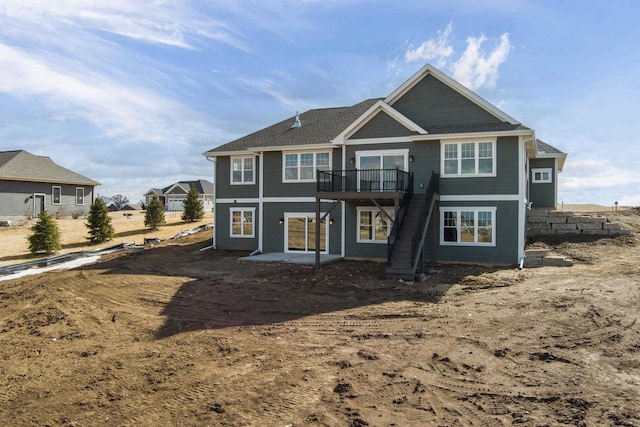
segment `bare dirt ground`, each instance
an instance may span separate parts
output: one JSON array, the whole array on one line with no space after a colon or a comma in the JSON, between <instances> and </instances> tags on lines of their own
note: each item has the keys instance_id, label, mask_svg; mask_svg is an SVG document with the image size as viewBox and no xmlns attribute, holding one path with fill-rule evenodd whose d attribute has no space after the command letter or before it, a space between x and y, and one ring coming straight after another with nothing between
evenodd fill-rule
<instances>
[{"instance_id":1,"label":"bare dirt ground","mask_svg":"<svg viewBox=\"0 0 640 427\"><path fill-rule=\"evenodd\" d=\"M640 254L638 236L640 217L632 210L614 215L633 234L614 238L545 242L556 252L576 258L574 267L527 269L489 269L476 266L443 265L422 284L383 280L383 265L369 262L339 261L316 271L306 266L237 262L242 253L198 249L210 245L210 234L205 232L166 242L137 254L111 254L92 266L0 282L0 417L7 425L266 426L557 426L640 426Z\"/></svg>"}]
</instances>

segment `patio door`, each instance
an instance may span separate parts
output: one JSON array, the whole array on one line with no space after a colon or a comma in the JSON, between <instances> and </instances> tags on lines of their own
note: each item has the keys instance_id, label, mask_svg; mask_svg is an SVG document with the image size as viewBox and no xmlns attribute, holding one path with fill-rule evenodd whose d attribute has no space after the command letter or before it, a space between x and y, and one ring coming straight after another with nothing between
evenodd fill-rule
<instances>
[{"instance_id":1,"label":"patio door","mask_svg":"<svg viewBox=\"0 0 640 427\"><path fill-rule=\"evenodd\" d=\"M404 171L408 170L407 158L408 150L395 151L385 150L373 151L356 152L357 160L357 169L359 169L359 179L360 185L366 187L359 190L368 191L378 191L391 190L395 189L396 183L396 176L392 171L384 172L380 170L393 170L398 169Z\"/></svg>"},{"instance_id":2,"label":"patio door","mask_svg":"<svg viewBox=\"0 0 640 427\"><path fill-rule=\"evenodd\" d=\"M316 237L316 223L315 214L285 213L285 252L310 252L315 251ZM320 225L320 252L327 253L327 249L326 244L328 228L328 218Z\"/></svg>"}]
</instances>

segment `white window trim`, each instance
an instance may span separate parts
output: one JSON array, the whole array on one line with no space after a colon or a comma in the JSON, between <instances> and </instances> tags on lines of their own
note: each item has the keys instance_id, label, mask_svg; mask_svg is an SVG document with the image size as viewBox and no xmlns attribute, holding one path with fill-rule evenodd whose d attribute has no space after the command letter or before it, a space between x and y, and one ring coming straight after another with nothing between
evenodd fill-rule
<instances>
[{"instance_id":1,"label":"white window trim","mask_svg":"<svg viewBox=\"0 0 640 427\"><path fill-rule=\"evenodd\" d=\"M404 158L404 162L403 171L408 171L409 169L408 161L409 153L409 149L397 149L395 150L376 150L360 151L356 151L356 168L360 170L360 161L361 157L374 156L379 156L402 155Z\"/></svg>"},{"instance_id":2,"label":"white window trim","mask_svg":"<svg viewBox=\"0 0 640 427\"><path fill-rule=\"evenodd\" d=\"M230 238L255 238L256 226L256 219L255 215L256 207L229 207L229 234ZM252 212L252 232L250 235L246 235L242 234L238 235L233 233L233 213L237 211L241 213L241 218L244 218L244 212ZM241 227L242 233L244 233L244 227Z\"/></svg>"},{"instance_id":3,"label":"white window trim","mask_svg":"<svg viewBox=\"0 0 640 427\"><path fill-rule=\"evenodd\" d=\"M379 240L369 240L361 239L360 234L360 228L361 224L360 217L361 212L373 212L374 214L380 210L375 206L362 206L356 208L357 212L357 220L356 241L357 243L380 244L387 244L389 239ZM389 214L393 213L394 209L393 207L384 207L384 210ZM393 225L391 223L391 228Z\"/></svg>"},{"instance_id":4,"label":"white window trim","mask_svg":"<svg viewBox=\"0 0 640 427\"><path fill-rule=\"evenodd\" d=\"M85 197L84 188L80 187L76 187L75 192L75 205L78 206L83 206L84 204ZM82 203L78 203L78 193L79 189L82 193Z\"/></svg>"},{"instance_id":5,"label":"white window trim","mask_svg":"<svg viewBox=\"0 0 640 427\"><path fill-rule=\"evenodd\" d=\"M441 141L441 166L441 177L446 178L457 178L480 177L497 177L497 138L481 138L479 139L454 139ZM479 143L492 143L492 155L493 173L484 173L462 174L462 167L461 144L474 143L475 147L475 170L477 171L479 166L478 163L478 151ZM450 145L452 144L457 144L458 148L458 173L454 174L445 174L445 145Z\"/></svg>"},{"instance_id":6,"label":"white window trim","mask_svg":"<svg viewBox=\"0 0 640 427\"><path fill-rule=\"evenodd\" d=\"M299 250L290 250L288 247L288 218L315 218L316 213L294 212L285 212L284 215L284 253L312 253L316 250L297 251ZM324 219L325 233L325 250L319 252L322 254L329 254L329 244L330 240L329 238L330 226L329 228L330 220L330 215L326 215L328 216ZM325 212L320 212L321 219L325 214ZM308 235L304 237L308 240ZM313 226L315 227L315 223Z\"/></svg>"},{"instance_id":7,"label":"white window trim","mask_svg":"<svg viewBox=\"0 0 640 427\"><path fill-rule=\"evenodd\" d=\"M230 162L229 166L230 170L230 185L254 185L256 178L256 161L255 156L230 156ZM233 161L238 159L242 159L242 167L241 171L242 175L242 182L234 182L233 175L234 170L233 169ZM249 159L249 158L253 160L253 172L251 181L244 181L244 176L245 168L244 159Z\"/></svg>"},{"instance_id":8,"label":"white window trim","mask_svg":"<svg viewBox=\"0 0 640 427\"><path fill-rule=\"evenodd\" d=\"M531 171L531 175L532 183L553 183L553 169L551 168L532 168ZM542 173L540 174L548 173L549 178L547 179L536 179L535 175L537 174L535 173Z\"/></svg>"},{"instance_id":9,"label":"white window trim","mask_svg":"<svg viewBox=\"0 0 640 427\"><path fill-rule=\"evenodd\" d=\"M62 203L62 190L61 186L52 186L52 188L51 201L52 205L61 205ZM55 189L58 189L59 191L59 200L57 203L55 200Z\"/></svg>"},{"instance_id":10,"label":"white window trim","mask_svg":"<svg viewBox=\"0 0 640 427\"><path fill-rule=\"evenodd\" d=\"M331 151L322 150L320 151L288 151L290 152L282 151L282 183L295 183L316 182L317 160L317 154L328 154L329 158L329 170L331 170L332 164L332 160ZM300 154L313 154L313 168L314 174L312 178L308 179L286 179L286 155L297 155L297 160L298 176L300 176Z\"/></svg>"},{"instance_id":11,"label":"white window trim","mask_svg":"<svg viewBox=\"0 0 640 427\"><path fill-rule=\"evenodd\" d=\"M446 206L448 207L440 207L440 223L439 227L440 241L440 245L451 246L464 246L487 247L496 247L496 214L497 208L493 207ZM444 240L444 213L449 211L455 211L474 212L474 239L476 242L450 242ZM492 212L492 238L490 243L481 242L477 242L478 221L478 212ZM457 221L457 236L460 236L460 221L458 216Z\"/></svg>"}]
</instances>

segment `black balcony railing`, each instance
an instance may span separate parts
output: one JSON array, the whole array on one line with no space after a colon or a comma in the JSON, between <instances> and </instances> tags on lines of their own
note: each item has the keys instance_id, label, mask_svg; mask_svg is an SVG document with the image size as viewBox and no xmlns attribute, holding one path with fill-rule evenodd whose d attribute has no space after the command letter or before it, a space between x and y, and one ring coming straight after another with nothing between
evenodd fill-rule
<instances>
[{"instance_id":1,"label":"black balcony railing","mask_svg":"<svg viewBox=\"0 0 640 427\"><path fill-rule=\"evenodd\" d=\"M348 170L317 171L317 192L407 192L411 191L411 178L409 173L398 169L354 169Z\"/></svg>"}]
</instances>

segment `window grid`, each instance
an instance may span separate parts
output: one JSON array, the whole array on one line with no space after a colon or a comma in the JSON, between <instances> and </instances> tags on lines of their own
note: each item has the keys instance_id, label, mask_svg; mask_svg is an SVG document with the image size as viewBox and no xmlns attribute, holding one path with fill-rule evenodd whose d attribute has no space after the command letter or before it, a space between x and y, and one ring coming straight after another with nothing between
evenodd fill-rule
<instances>
[{"instance_id":1,"label":"window grid","mask_svg":"<svg viewBox=\"0 0 640 427\"><path fill-rule=\"evenodd\" d=\"M441 233L441 244L446 245L468 245L495 246L495 208L466 208L449 208L441 210L441 220L442 224Z\"/></svg>"},{"instance_id":2,"label":"window grid","mask_svg":"<svg viewBox=\"0 0 640 427\"><path fill-rule=\"evenodd\" d=\"M286 182L313 181L315 178L315 170L330 170L330 156L328 152L319 152L317 153L288 153L284 155L284 172L283 181Z\"/></svg>"},{"instance_id":3,"label":"window grid","mask_svg":"<svg viewBox=\"0 0 640 427\"><path fill-rule=\"evenodd\" d=\"M457 142L455 143L445 143L443 150L443 162L442 167L444 176L491 175L495 174L495 157L494 142Z\"/></svg>"},{"instance_id":4,"label":"window grid","mask_svg":"<svg viewBox=\"0 0 640 427\"><path fill-rule=\"evenodd\" d=\"M247 209L231 209L230 233L231 237L237 237L250 238L254 237L254 218L255 208L249 208Z\"/></svg>"},{"instance_id":5,"label":"window grid","mask_svg":"<svg viewBox=\"0 0 640 427\"><path fill-rule=\"evenodd\" d=\"M357 242L368 243L386 243L393 224L385 215L376 208L358 208L358 212L359 230L357 238ZM393 219L395 216L395 211L392 209L385 209L385 212Z\"/></svg>"},{"instance_id":6,"label":"window grid","mask_svg":"<svg viewBox=\"0 0 640 427\"><path fill-rule=\"evenodd\" d=\"M254 157L240 157L238 158L232 158L232 169L231 184L252 184L255 182L254 177Z\"/></svg>"}]
</instances>

